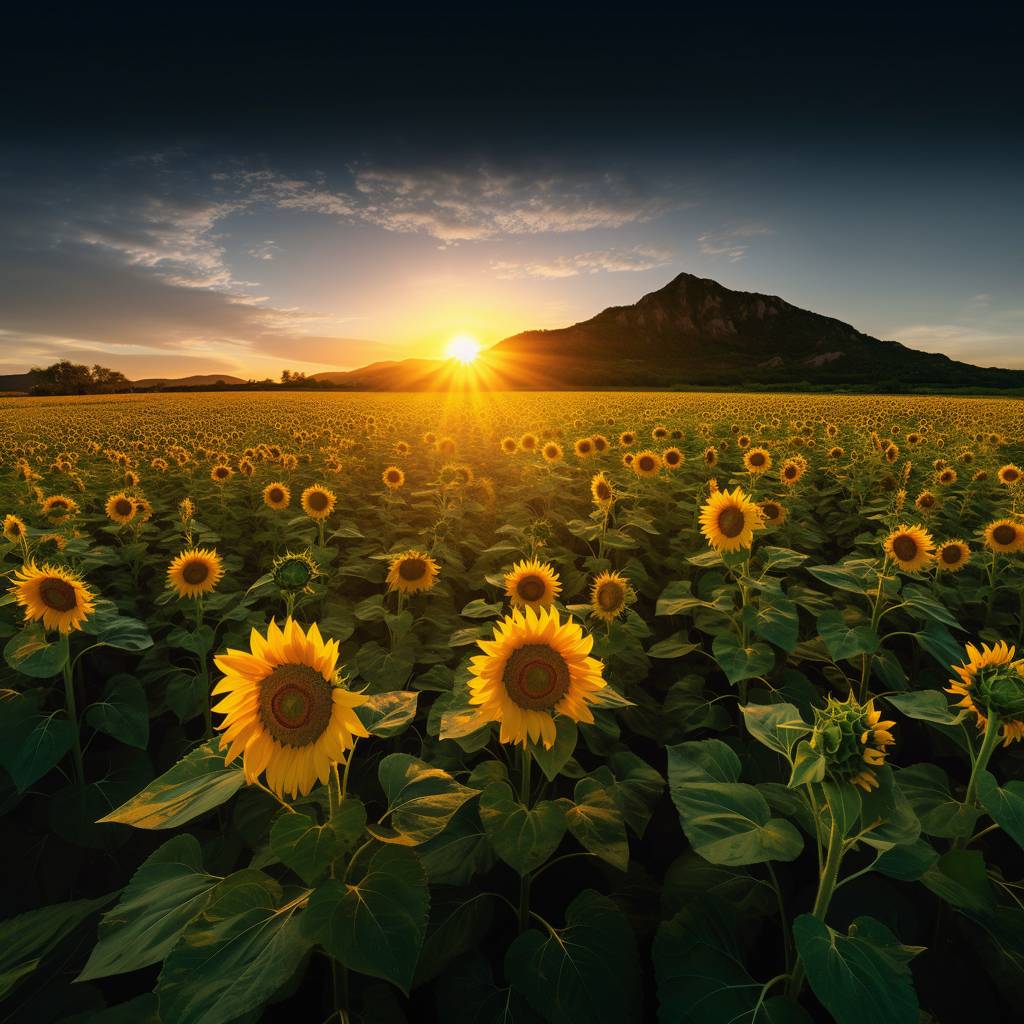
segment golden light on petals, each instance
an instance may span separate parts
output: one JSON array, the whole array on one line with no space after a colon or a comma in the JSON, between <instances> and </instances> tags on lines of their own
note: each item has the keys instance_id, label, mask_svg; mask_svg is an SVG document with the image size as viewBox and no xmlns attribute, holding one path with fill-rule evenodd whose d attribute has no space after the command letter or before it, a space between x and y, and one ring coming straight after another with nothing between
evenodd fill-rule
<instances>
[{"instance_id":1,"label":"golden light on petals","mask_svg":"<svg viewBox=\"0 0 1024 1024\"><path fill-rule=\"evenodd\" d=\"M94 593L82 581L79 576L61 567L47 564L39 568L32 562L28 562L16 571L9 591L24 610L26 619L30 621L41 621L46 629L67 633L81 629L82 625L94 609Z\"/></svg>"},{"instance_id":2,"label":"golden light on petals","mask_svg":"<svg viewBox=\"0 0 1024 1024\"><path fill-rule=\"evenodd\" d=\"M521 561L515 564L510 572L505 575L504 580L506 594L513 606L517 608L531 607L538 608L550 606L561 591L561 584L554 568L548 563L542 563L537 559Z\"/></svg>"},{"instance_id":3,"label":"golden light on petals","mask_svg":"<svg viewBox=\"0 0 1024 1024\"><path fill-rule=\"evenodd\" d=\"M750 500L742 488L737 487L732 491L716 491L710 495L700 514L701 532L715 550L731 552L750 548L753 542L754 532L764 527L764 516L760 507Z\"/></svg>"},{"instance_id":4,"label":"golden light on petals","mask_svg":"<svg viewBox=\"0 0 1024 1024\"><path fill-rule=\"evenodd\" d=\"M179 599L188 598L196 598L212 591L224 575L223 563L220 556L214 549L200 548L192 548L178 555L170 564L167 571L168 586L177 592Z\"/></svg>"},{"instance_id":5,"label":"golden light on petals","mask_svg":"<svg viewBox=\"0 0 1024 1024\"><path fill-rule=\"evenodd\" d=\"M391 558L387 578L388 590L402 593L407 595L432 589L436 582L440 570L438 563L425 552L409 550Z\"/></svg>"}]
</instances>

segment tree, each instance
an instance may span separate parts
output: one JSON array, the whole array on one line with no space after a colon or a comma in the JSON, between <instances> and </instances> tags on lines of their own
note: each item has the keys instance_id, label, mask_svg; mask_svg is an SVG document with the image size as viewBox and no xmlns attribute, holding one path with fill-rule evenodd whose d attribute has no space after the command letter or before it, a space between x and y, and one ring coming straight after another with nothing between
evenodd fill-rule
<instances>
[{"instance_id":1,"label":"tree","mask_svg":"<svg viewBox=\"0 0 1024 1024\"><path fill-rule=\"evenodd\" d=\"M132 385L122 372L96 365L91 368L83 364L75 364L67 360L62 360L45 368L33 367L30 371L32 382L31 393L37 395L62 395L91 394L127 390Z\"/></svg>"},{"instance_id":2,"label":"tree","mask_svg":"<svg viewBox=\"0 0 1024 1024\"><path fill-rule=\"evenodd\" d=\"M281 383L284 384L290 383L292 379L292 375L290 370L284 369L281 374Z\"/></svg>"}]
</instances>

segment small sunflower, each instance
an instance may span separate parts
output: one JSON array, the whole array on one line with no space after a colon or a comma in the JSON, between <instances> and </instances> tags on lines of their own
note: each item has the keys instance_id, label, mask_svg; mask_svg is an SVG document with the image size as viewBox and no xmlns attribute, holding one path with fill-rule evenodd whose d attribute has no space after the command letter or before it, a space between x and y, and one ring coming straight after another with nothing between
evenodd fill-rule
<instances>
[{"instance_id":1,"label":"small sunflower","mask_svg":"<svg viewBox=\"0 0 1024 1024\"><path fill-rule=\"evenodd\" d=\"M1024 524L1010 519L995 520L984 528L984 538L986 546L992 551L998 553L1013 553L1024 549Z\"/></svg>"},{"instance_id":2,"label":"small sunflower","mask_svg":"<svg viewBox=\"0 0 1024 1024\"><path fill-rule=\"evenodd\" d=\"M1009 487L1015 485L1021 481L1023 471L1016 464L1006 464L999 469L997 473L997 477L1000 484Z\"/></svg>"},{"instance_id":3,"label":"small sunflower","mask_svg":"<svg viewBox=\"0 0 1024 1024\"><path fill-rule=\"evenodd\" d=\"M794 458L788 458L783 462L779 472L779 476L782 482L787 486L795 485L803 476L806 468L805 464L802 460Z\"/></svg>"},{"instance_id":4,"label":"small sunflower","mask_svg":"<svg viewBox=\"0 0 1024 1024\"><path fill-rule=\"evenodd\" d=\"M415 550L409 550L390 559L387 577L388 590L402 593L407 595L431 590L435 585L439 572L439 564L426 553Z\"/></svg>"},{"instance_id":5,"label":"small sunflower","mask_svg":"<svg viewBox=\"0 0 1024 1024\"><path fill-rule=\"evenodd\" d=\"M955 573L964 568L970 559L971 553L969 546L963 540L948 540L938 545L935 553L936 567L938 571Z\"/></svg>"},{"instance_id":6,"label":"small sunflower","mask_svg":"<svg viewBox=\"0 0 1024 1024\"><path fill-rule=\"evenodd\" d=\"M934 542L930 534L921 527L901 525L890 533L884 542L885 553L903 572L914 573L928 566L934 558Z\"/></svg>"},{"instance_id":7,"label":"small sunflower","mask_svg":"<svg viewBox=\"0 0 1024 1024\"><path fill-rule=\"evenodd\" d=\"M614 499L614 490L610 481L606 477L602 471L592 477L590 487L592 497L594 504L601 508L608 508L612 503Z\"/></svg>"},{"instance_id":8,"label":"small sunflower","mask_svg":"<svg viewBox=\"0 0 1024 1024\"><path fill-rule=\"evenodd\" d=\"M42 514L54 522L62 522L74 515L79 511L78 503L73 499L67 496L58 494L46 498L42 504L41 509Z\"/></svg>"},{"instance_id":9,"label":"small sunflower","mask_svg":"<svg viewBox=\"0 0 1024 1024\"><path fill-rule=\"evenodd\" d=\"M105 504L105 512L109 519L120 525L125 525L131 522L137 511L135 500L123 492L118 492L108 498Z\"/></svg>"},{"instance_id":10,"label":"small sunflower","mask_svg":"<svg viewBox=\"0 0 1024 1024\"><path fill-rule=\"evenodd\" d=\"M3 535L5 539L12 543L20 542L26 536L26 527L24 522L17 515L11 514L6 514L3 520Z\"/></svg>"},{"instance_id":11,"label":"small sunflower","mask_svg":"<svg viewBox=\"0 0 1024 1024\"><path fill-rule=\"evenodd\" d=\"M958 475L955 469L947 466L939 471L936 476L936 482L941 486L950 486L957 481Z\"/></svg>"},{"instance_id":12,"label":"small sunflower","mask_svg":"<svg viewBox=\"0 0 1024 1024\"><path fill-rule=\"evenodd\" d=\"M501 440L500 445L501 450L504 454L511 455L517 453L519 446L517 440L511 436L507 436Z\"/></svg>"},{"instance_id":13,"label":"small sunflower","mask_svg":"<svg viewBox=\"0 0 1024 1024\"><path fill-rule=\"evenodd\" d=\"M915 500L915 505L921 512L928 512L936 509L939 503L937 498L933 492L929 490L924 490L919 494Z\"/></svg>"},{"instance_id":14,"label":"small sunflower","mask_svg":"<svg viewBox=\"0 0 1024 1024\"><path fill-rule=\"evenodd\" d=\"M757 475L763 474L771 468L772 464L772 459L770 453L765 449L761 447L754 447L747 450L744 455L744 465L747 471L752 474Z\"/></svg>"},{"instance_id":15,"label":"small sunflower","mask_svg":"<svg viewBox=\"0 0 1024 1024\"><path fill-rule=\"evenodd\" d=\"M178 555L170 564L167 570L168 586L177 591L179 599L200 597L214 589L224 574L223 564L220 556L214 549L192 548Z\"/></svg>"},{"instance_id":16,"label":"small sunflower","mask_svg":"<svg viewBox=\"0 0 1024 1024\"><path fill-rule=\"evenodd\" d=\"M627 448L633 446L636 442L637 438L635 433L631 431L623 431L619 437L619 446Z\"/></svg>"},{"instance_id":17,"label":"small sunflower","mask_svg":"<svg viewBox=\"0 0 1024 1024\"><path fill-rule=\"evenodd\" d=\"M645 450L635 454L630 467L639 478L651 478L658 475L662 467L662 461L661 456L651 450Z\"/></svg>"},{"instance_id":18,"label":"small sunflower","mask_svg":"<svg viewBox=\"0 0 1024 1024\"><path fill-rule=\"evenodd\" d=\"M708 446L704 451L702 456L705 466L711 468L717 465L719 457L718 450L713 446Z\"/></svg>"},{"instance_id":19,"label":"small sunflower","mask_svg":"<svg viewBox=\"0 0 1024 1024\"><path fill-rule=\"evenodd\" d=\"M1004 746L1024 737L1024 659L1015 660L1015 649L1003 640L990 647L983 643L980 650L972 644L965 645L967 660L961 666L951 666L959 678L949 680L950 684L946 691L962 698L957 705L975 716L978 728L985 729L990 715L995 714L1000 721Z\"/></svg>"},{"instance_id":20,"label":"small sunflower","mask_svg":"<svg viewBox=\"0 0 1024 1024\"><path fill-rule=\"evenodd\" d=\"M732 552L750 548L753 542L754 531L764 527L763 513L760 506L749 500L742 488L737 487L732 491L714 491L702 508L700 516L701 531L711 546L720 551Z\"/></svg>"},{"instance_id":21,"label":"small sunflower","mask_svg":"<svg viewBox=\"0 0 1024 1024\"><path fill-rule=\"evenodd\" d=\"M381 479L388 490L394 492L401 488L405 482L405 475L402 469L396 466L389 466L383 471Z\"/></svg>"},{"instance_id":22,"label":"small sunflower","mask_svg":"<svg viewBox=\"0 0 1024 1024\"><path fill-rule=\"evenodd\" d=\"M265 637L253 628L248 651L230 650L214 659L223 676L211 693L225 697L211 709L225 718L217 727L223 734L226 765L241 755L246 778L252 784L265 772L267 785L280 796L306 796L317 782L326 783L333 763L344 763L356 737L369 736L354 710L368 699L343 687L337 671L338 641L323 641L316 623L305 632L289 618L282 629L272 619Z\"/></svg>"},{"instance_id":23,"label":"small sunflower","mask_svg":"<svg viewBox=\"0 0 1024 1024\"><path fill-rule=\"evenodd\" d=\"M862 705L851 695L847 701L840 702L829 696L824 709L814 708L815 723L809 743L811 747L824 757L828 775L839 781L847 781L867 792L878 787L879 783L873 769L884 764L887 747L895 742L891 729L895 721L881 719L881 712L875 710L872 701Z\"/></svg>"},{"instance_id":24,"label":"small sunflower","mask_svg":"<svg viewBox=\"0 0 1024 1024\"><path fill-rule=\"evenodd\" d=\"M592 438L579 438L574 443L574 454L579 458L587 458L594 454L594 444Z\"/></svg>"},{"instance_id":25,"label":"small sunflower","mask_svg":"<svg viewBox=\"0 0 1024 1024\"><path fill-rule=\"evenodd\" d=\"M681 467L685 461L685 457L682 451L676 447L669 447L662 452L661 456L664 467L671 471L675 471Z\"/></svg>"},{"instance_id":26,"label":"small sunflower","mask_svg":"<svg viewBox=\"0 0 1024 1024\"><path fill-rule=\"evenodd\" d=\"M14 595L17 603L25 609L25 618L30 621L42 621L46 630L56 630L65 634L82 628L82 624L94 610L94 594L79 576L61 567L46 564L38 568L34 562L29 562L16 571L9 592Z\"/></svg>"},{"instance_id":27,"label":"small sunflower","mask_svg":"<svg viewBox=\"0 0 1024 1024\"><path fill-rule=\"evenodd\" d=\"M542 455L545 461L549 463L554 463L560 461L563 457L563 449L554 441L545 443L542 450Z\"/></svg>"},{"instance_id":28,"label":"small sunflower","mask_svg":"<svg viewBox=\"0 0 1024 1024\"><path fill-rule=\"evenodd\" d=\"M595 720L589 706L593 695L605 687L602 663L589 656L593 643L593 637L583 635L580 625L570 620L562 623L556 610L527 608L524 613L517 610L495 625L493 640L479 640L478 645L484 653L471 659L470 703L479 707L477 718L481 723L500 722L500 742L525 745L531 741L550 749L557 739L555 716L565 716L577 722L591 723Z\"/></svg>"},{"instance_id":29,"label":"small sunflower","mask_svg":"<svg viewBox=\"0 0 1024 1024\"><path fill-rule=\"evenodd\" d=\"M232 477L234 473L230 466L220 464L214 466L211 470L210 479L216 483L224 483Z\"/></svg>"},{"instance_id":30,"label":"small sunflower","mask_svg":"<svg viewBox=\"0 0 1024 1024\"><path fill-rule=\"evenodd\" d=\"M591 588L591 614L597 618L610 623L624 613L632 593L629 581L619 573L604 571L596 577Z\"/></svg>"},{"instance_id":31,"label":"small sunflower","mask_svg":"<svg viewBox=\"0 0 1024 1024\"><path fill-rule=\"evenodd\" d=\"M510 572L505 575L504 582L506 594L515 608L529 607L534 608L549 607L561 591L561 584L557 573L549 563L542 563L537 559L521 561L515 564Z\"/></svg>"},{"instance_id":32,"label":"small sunflower","mask_svg":"<svg viewBox=\"0 0 1024 1024\"><path fill-rule=\"evenodd\" d=\"M291 492L286 484L279 482L272 482L265 487L262 492L262 499L265 505L274 510L282 510L289 507L291 499Z\"/></svg>"},{"instance_id":33,"label":"small sunflower","mask_svg":"<svg viewBox=\"0 0 1024 1024\"><path fill-rule=\"evenodd\" d=\"M336 496L331 490L320 484L308 486L301 494L301 505L306 515L315 520L326 520L333 512L336 502Z\"/></svg>"},{"instance_id":34,"label":"small sunflower","mask_svg":"<svg viewBox=\"0 0 1024 1024\"><path fill-rule=\"evenodd\" d=\"M758 503L761 510L765 527L772 527L781 525L785 522L787 513L784 505L779 501L772 499L766 499Z\"/></svg>"}]
</instances>

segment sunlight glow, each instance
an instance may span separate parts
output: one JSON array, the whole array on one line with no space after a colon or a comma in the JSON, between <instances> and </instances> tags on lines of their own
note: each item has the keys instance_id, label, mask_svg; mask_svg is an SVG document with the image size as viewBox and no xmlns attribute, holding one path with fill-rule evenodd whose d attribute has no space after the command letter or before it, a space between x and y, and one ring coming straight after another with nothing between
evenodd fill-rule
<instances>
[{"instance_id":1,"label":"sunlight glow","mask_svg":"<svg viewBox=\"0 0 1024 1024\"><path fill-rule=\"evenodd\" d=\"M477 357L481 347L477 339L469 335L462 334L455 337L447 344L447 357L456 359L464 365L472 363Z\"/></svg>"}]
</instances>

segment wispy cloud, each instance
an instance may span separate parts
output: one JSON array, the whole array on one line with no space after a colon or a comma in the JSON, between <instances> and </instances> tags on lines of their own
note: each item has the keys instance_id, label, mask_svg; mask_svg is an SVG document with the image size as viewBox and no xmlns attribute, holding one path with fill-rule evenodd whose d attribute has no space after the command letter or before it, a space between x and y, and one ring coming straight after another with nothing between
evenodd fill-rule
<instances>
[{"instance_id":1,"label":"wispy cloud","mask_svg":"<svg viewBox=\"0 0 1024 1024\"><path fill-rule=\"evenodd\" d=\"M640 272L664 266L672 262L673 253L665 250L637 246L620 250L611 249L586 252L544 261L492 261L491 268L499 278L506 279L530 277L545 278L566 278L580 275L607 272Z\"/></svg>"},{"instance_id":2,"label":"wispy cloud","mask_svg":"<svg viewBox=\"0 0 1024 1024\"><path fill-rule=\"evenodd\" d=\"M750 238L772 234L772 230L766 227L755 225L746 225L716 232L705 232L698 236L699 251L704 255L714 257L724 257L730 262L738 262L744 258L750 246Z\"/></svg>"},{"instance_id":3,"label":"wispy cloud","mask_svg":"<svg viewBox=\"0 0 1024 1024\"><path fill-rule=\"evenodd\" d=\"M1024 368L1024 320L1015 325L1009 323L991 324L911 324L885 332L885 336L893 338L910 347L933 352L941 352L955 359L978 365Z\"/></svg>"}]
</instances>

